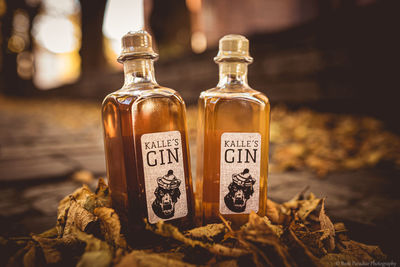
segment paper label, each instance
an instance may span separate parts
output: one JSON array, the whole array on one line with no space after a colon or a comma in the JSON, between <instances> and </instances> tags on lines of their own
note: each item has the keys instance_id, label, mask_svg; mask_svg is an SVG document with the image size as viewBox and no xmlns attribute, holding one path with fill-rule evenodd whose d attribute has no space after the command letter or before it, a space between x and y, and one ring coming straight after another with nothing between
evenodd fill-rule
<instances>
[{"instance_id":1,"label":"paper label","mask_svg":"<svg viewBox=\"0 0 400 267\"><path fill-rule=\"evenodd\" d=\"M170 220L186 216L188 212L183 158L181 135L179 131L171 131L167 132L160 132L141 135L141 141L146 197L148 216L149 222L153 224L160 220Z\"/></svg>"},{"instance_id":2,"label":"paper label","mask_svg":"<svg viewBox=\"0 0 400 267\"><path fill-rule=\"evenodd\" d=\"M261 146L261 135L258 133L222 133L221 138L220 178L220 214L247 214L251 211L258 212L259 206L259 198Z\"/></svg>"}]
</instances>

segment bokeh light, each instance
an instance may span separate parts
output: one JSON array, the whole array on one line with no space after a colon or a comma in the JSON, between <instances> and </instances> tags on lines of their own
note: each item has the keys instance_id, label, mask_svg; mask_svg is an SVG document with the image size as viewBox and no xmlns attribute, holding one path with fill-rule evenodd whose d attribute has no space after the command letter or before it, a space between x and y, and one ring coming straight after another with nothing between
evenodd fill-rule
<instances>
[{"instance_id":1,"label":"bokeh light","mask_svg":"<svg viewBox=\"0 0 400 267\"><path fill-rule=\"evenodd\" d=\"M105 48L106 56L111 63L115 62L116 57L121 51L121 37L129 31L136 31L144 28L144 13L143 0L108 0L105 12L103 27L103 33L105 37L105 41L106 43Z\"/></svg>"},{"instance_id":2,"label":"bokeh light","mask_svg":"<svg viewBox=\"0 0 400 267\"><path fill-rule=\"evenodd\" d=\"M35 26L33 30L36 41L42 46L50 51L54 53L65 53L73 51L79 48L79 40L80 36L78 35L79 31L75 29L74 25L72 21L66 17L56 17L47 15L38 16L35 20Z\"/></svg>"},{"instance_id":3,"label":"bokeh light","mask_svg":"<svg viewBox=\"0 0 400 267\"><path fill-rule=\"evenodd\" d=\"M33 20L32 34L35 41L34 50L34 56L35 72L33 78L34 83L38 88L43 90L55 88L65 84L74 82L79 78L80 72L80 58L79 53L81 37L80 24L80 6L78 0L67 0L61 1L43 0L43 10Z\"/></svg>"}]
</instances>

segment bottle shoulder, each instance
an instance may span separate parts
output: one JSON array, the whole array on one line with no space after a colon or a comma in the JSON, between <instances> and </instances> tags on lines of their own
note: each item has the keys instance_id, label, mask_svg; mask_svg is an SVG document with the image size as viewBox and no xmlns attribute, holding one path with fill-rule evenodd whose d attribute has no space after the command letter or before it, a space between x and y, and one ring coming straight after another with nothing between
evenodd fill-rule
<instances>
[{"instance_id":1,"label":"bottle shoulder","mask_svg":"<svg viewBox=\"0 0 400 267\"><path fill-rule=\"evenodd\" d=\"M103 103L103 107L109 103L113 103L121 105L131 105L137 102L145 101L146 99L161 98L165 99L166 98L170 98L183 104L184 104L184 101L180 94L175 90L173 89L157 85L153 86L135 86L123 87L120 89L111 93L104 98Z\"/></svg>"},{"instance_id":2,"label":"bottle shoulder","mask_svg":"<svg viewBox=\"0 0 400 267\"><path fill-rule=\"evenodd\" d=\"M241 101L246 100L258 102L261 104L269 104L269 100L267 96L263 93L252 88L248 87L241 86L239 87L220 88L218 87L212 88L205 91L201 92L200 97L199 96L200 101L214 100L221 99L234 101L239 100Z\"/></svg>"}]
</instances>

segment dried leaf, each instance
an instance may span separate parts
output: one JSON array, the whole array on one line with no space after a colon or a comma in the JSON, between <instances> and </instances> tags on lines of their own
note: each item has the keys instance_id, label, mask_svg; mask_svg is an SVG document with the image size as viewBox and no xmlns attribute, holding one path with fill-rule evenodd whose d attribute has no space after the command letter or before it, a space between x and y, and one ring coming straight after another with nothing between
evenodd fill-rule
<instances>
[{"instance_id":1,"label":"dried leaf","mask_svg":"<svg viewBox=\"0 0 400 267\"><path fill-rule=\"evenodd\" d=\"M278 204L273 201L269 199L267 199L266 210L266 215L271 221L272 222L278 224L280 223L280 216L279 207L278 209L279 204Z\"/></svg>"},{"instance_id":2,"label":"dried leaf","mask_svg":"<svg viewBox=\"0 0 400 267\"><path fill-rule=\"evenodd\" d=\"M283 234L283 227L281 225L277 225L273 224L272 223L269 219L269 218L265 216L266 217L262 217L262 218L264 221L273 232L279 237Z\"/></svg>"},{"instance_id":3,"label":"dried leaf","mask_svg":"<svg viewBox=\"0 0 400 267\"><path fill-rule=\"evenodd\" d=\"M39 243L39 244L42 249L46 264L52 264L69 263L73 262L74 259L71 258L71 255L81 255L85 246L85 244L76 238L72 236L67 236L67 237L51 239L52 238L45 238L33 235L32 237L35 241Z\"/></svg>"},{"instance_id":4,"label":"dried leaf","mask_svg":"<svg viewBox=\"0 0 400 267\"><path fill-rule=\"evenodd\" d=\"M58 232L57 227L54 227L50 229L35 236L38 236L46 238L56 238L58 236Z\"/></svg>"},{"instance_id":5,"label":"dried leaf","mask_svg":"<svg viewBox=\"0 0 400 267\"><path fill-rule=\"evenodd\" d=\"M236 233L239 242L252 251L254 263L258 266L265 265L273 265L272 262L279 262L278 265L289 266L296 266L295 262L289 254L287 250L280 241L274 231L268 225L266 217L262 218L252 211L249 216L249 221L244 228L243 226L240 231Z\"/></svg>"},{"instance_id":6,"label":"dried leaf","mask_svg":"<svg viewBox=\"0 0 400 267\"><path fill-rule=\"evenodd\" d=\"M320 211L319 218L321 229L323 233L320 239L322 241L326 239L328 240L327 250L330 252L334 250L335 248L335 228L328 216L325 213L325 199L322 199L321 209Z\"/></svg>"},{"instance_id":7,"label":"dried leaf","mask_svg":"<svg viewBox=\"0 0 400 267\"><path fill-rule=\"evenodd\" d=\"M76 266L79 267L90 267L94 266L99 267L107 267L111 265L112 261L112 253L108 251L91 251L89 252L85 252L80 259Z\"/></svg>"},{"instance_id":8,"label":"dried leaf","mask_svg":"<svg viewBox=\"0 0 400 267\"><path fill-rule=\"evenodd\" d=\"M383 261L387 259L387 257L381 250L378 246L368 245L364 244L351 240L347 241L342 241L341 244L344 245L344 248L339 247L339 249L342 253L349 254L356 258L360 261L370 261L368 262L377 261Z\"/></svg>"},{"instance_id":9,"label":"dried leaf","mask_svg":"<svg viewBox=\"0 0 400 267\"><path fill-rule=\"evenodd\" d=\"M9 258L7 263L6 267L19 267L24 265L24 257L27 252L35 245L33 242L28 242L24 247L19 249L14 255Z\"/></svg>"},{"instance_id":10,"label":"dried leaf","mask_svg":"<svg viewBox=\"0 0 400 267\"><path fill-rule=\"evenodd\" d=\"M93 194L90 190L86 185L83 185L83 186L74 191L72 194L65 197L59 202L57 216L57 223L56 225L59 237L62 237L67 220L68 216L68 214L71 204L72 204L71 199L75 200L79 204L83 205L89 195Z\"/></svg>"},{"instance_id":11,"label":"dried leaf","mask_svg":"<svg viewBox=\"0 0 400 267\"><path fill-rule=\"evenodd\" d=\"M313 255L308 248L296 235L291 228L293 228L291 224L291 227L289 227L288 232L289 239L291 239L294 246L292 245L293 248L289 251L292 253L290 254L295 256L296 258L297 259L301 261L300 265L309 266L322 266L318 258Z\"/></svg>"},{"instance_id":12,"label":"dried leaf","mask_svg":"<svg viewBox=\"0 0 400 267\"><path fill-rule=\"evenodd\" d=\"M146 228L161 236L172 238L185 244L192 247L198 247L203 248L214 254L227 257L238 257L247 255L251 252L246 251L242 249L226 247L226 246L219 244L211 244L202 242L197 240L193 240L189 238L184 236L177 228L171 225L167 224L162 221L158 221L153 227L147 223Z\"/></svg>"},{"instance_id":13,"label":"dried leaf","mask_svg":"<svg viewBox=\"0 0 400 267\"><path fill-rule=\"evenodd\" d=\"M119 217L113 209L105 207L99 207L94 210L94 214L99 218L100 222L101 235L105 238L106 241L115 246L120 247L126 248L127 244L124 238L120 233L121 227Z\"/></svg>"},{"instance_id":14,"label":"dried leaf","mask_svg":"<svg viewBox=\"0 0 400 267\"><path fill-rule=\"evenodd\" d=\"M198 227L191 230L187 231L185 235L190 238L203 241L214 242L217 240L221 240L227 231L227 229L224 224L209 224L207 225L202 227Z\"/></svg>"},{"instance_id":15,"label":"dried leaf","mask_svg":"<svg viewBox=\"0 0 400 267\"><path fill-rule=\"evenodd\" d=\"M87 232L92 233L97 231L98 225L98 218L78 204L78 202L72 199L71 201L71 205L68 211L67 219L64 231L64 235L68 235L71 231L71 228L75 226L81 230Z\"/></svg>"},{"instance_id":16,"label":"dried leaf","mask_svg":"<svg viewBox=\"0 0 400 267\"><path fill-rule=\"evenodd\" d=\"M123 257L121 261L116 267L142 267L163 266L184 267L188 267L197 266L172 258L174 257L169 257L165 255L161 255L158 253L154 253L138 250L136 250Z\"/></svg>"},{"instance_id":17,"label":"dried leaf","mask_svg":"<svg viewBox=\"0 0 400 267\"><path fill-rule=\"evenodd\" d=\"M98 266L103 267L110 266L113 258L113 250L106 242L101 240L97 238L92 235L84 233L75 227L74 235L80 240L86 244L85 251L79 261L77 266L82 267Z\"/></svg>"},{"instance_id":18,"label":"dried leaf","mask_svg":"<svg viewBox=\"0 0 400 267\"><path fill-rule=\"evenodd\" d=\"M38 249L32 242L32 244L29 249L25 254L23 258L23 266L26 267L32 267L45 265L41 258L39 254Z\"/></svg>"},{"instance_id":19,"label":"dried leaf","mask_svg":"<svg viewBox=\"0 0 400 267\"><path fill-rule=\"evenodd\" d=\"M345 223L338 222L340 223L335 223L334 225L335 233L341 232L345 232L348 231L344 224Z\"/></svg>"},{"instance_id":20,"label":"dried leaf","mask_svg":"<svg viewBox=\"0 0 400 267\"><path fill-rule=\"evenodd\" d=\"M297 213L298 217L304 221L305 221L309 214L315 210L318 206L321 200L321 199L316 198L314 194L310 193L306 200L299 201L300 207Z\"/></svg>"},{"instance_id":21,"label":"dried leaf","mask_svg":"<svg viewBox=\"0 0 400 267\"><path fill-rule=\"evenodd\" d=\"M332 267L337 267L340 263L340 266L345 265L352 266L352 263L354 263L358 261L357 258L349 254L343 254L329 253L320 259L322 265Z\"/></svg>"}]
</instances>

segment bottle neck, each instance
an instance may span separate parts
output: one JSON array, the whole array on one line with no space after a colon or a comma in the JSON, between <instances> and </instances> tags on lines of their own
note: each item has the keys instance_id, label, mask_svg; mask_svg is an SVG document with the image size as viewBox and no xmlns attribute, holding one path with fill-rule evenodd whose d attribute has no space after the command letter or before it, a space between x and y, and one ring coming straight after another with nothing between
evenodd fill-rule
<instances>
[{"instance_id":1,"label":"bottle neck","mask_svg":"<svg viewBox=\"0 0 400 267\"><path fill-rule=\"evenodd\" d=\"M233 85L237 85L248 86L247 77L247 75L248 63L244 62L222 62L220 63L219 64L219 82L217 86L218 87L224 87Z\"/></svg>"},{"instance_id":2,"label":"bottle neck","mask_svg":"<svg viewBox=\"0 0 400 267\"><path fill-rule=\"evenodd\" d=\"M124 86L140 83L146 83L157 84L154 73L154 61L151 59L145 59L141 58L139 59L129 59L124 62Z\"/></svg>"}]
</instances>

